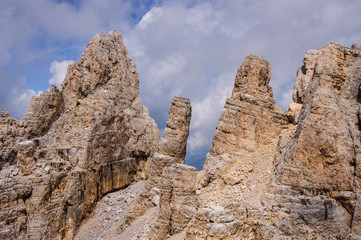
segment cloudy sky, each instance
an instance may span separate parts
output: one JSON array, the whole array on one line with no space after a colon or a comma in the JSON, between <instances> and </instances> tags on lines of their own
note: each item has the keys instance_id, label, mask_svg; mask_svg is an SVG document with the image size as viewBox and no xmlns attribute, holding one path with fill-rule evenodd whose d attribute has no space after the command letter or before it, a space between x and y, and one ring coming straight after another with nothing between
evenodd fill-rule
<instances>
[{"instance_id":1,"label":"cloudy sky","mask_svg":"<svg viewBox=\"0 0 361 240\"><path fill-rule=\"evenodd\" d=\"M48 89L51 84L59 85L63 79L67 65L73 61L78 61L88 42L96 33L114 30L121 32L130 55L135 61L140 75L140 90L142 99L161 130L164 129L168 114L168 108L172 98L177 95L191 98L193 110L187 160L189 164L200 166L209 148L218 119L226 98L230 96L237 68L248 54L256 54L267 58L272 67L271 85L278 104L284 111L291 101L291 92L295 79L297 68L302 65L302 57L308 49L320 49L328 42L335 41L350 47L354 43L361 44L361 1L357 0L208 0L168 0L134 0L0 0L0 109L7 108L14 117L21 118L27 110L30 97Z\"/></svg>"}]
</instances>

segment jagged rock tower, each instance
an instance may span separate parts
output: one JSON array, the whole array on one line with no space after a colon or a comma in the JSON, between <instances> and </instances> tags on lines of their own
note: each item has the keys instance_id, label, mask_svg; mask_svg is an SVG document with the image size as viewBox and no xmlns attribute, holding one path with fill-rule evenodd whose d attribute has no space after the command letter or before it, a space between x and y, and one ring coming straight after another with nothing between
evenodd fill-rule
<instances>
[{"instance_id":1,"label":"jagged rock tower","mask_svg":"<svg viewBox=\"0 0 361 240\"><path fill-rule=\"evenodd\" d=\"M90 214L96 203L104 194L125 187L135 181L146 177L148 162L159 142L159 133L155 122L149 117L148 110L143 106L139 94L139 80L135 65L128 55L119 33L113 31L107 36L102 33L96 35L90 42L80 61L70 65L60 91L55 86L37 98L32 99L28 112L22 120L17 121L4 112L0 121L1 148L0 221L0 239L72 239L82 220Z\"/></svg>"},{"instance_id":2,"label":"jagged rock tower","mask_svg":"<svg viewBox=\"0 0 361 240\"><path fill-rule=\"evenodd\" d=\"M274 102L271 89L267 86L270 75L269 64L262 58L252 55L247 57L238 70L232 97L228 99L219 121L209 154L203 169L198 175L201 180L198 191L201 208L187 229L187 239L361 239L360 204L360 164L361 52L359 48L347 48L335 43L330 43L320 50L311 50L306 53L303 66L299 69L293 94L294 101L286 114L279 111Z\"/></svg>"},{"instance_id":3,"label":"jagged rock tower","mask_svg":"<svg viewBox=\"0 0 361 240\"><path fill-rule=\"evenodd\" d=\"M361 49L356 47L348 48L335 43L327 44L322 50L311 50L306 53L303 66L298 70L292 102L286 114L277 107L269 83L271 75L270 65L264 58L253 55L247 56L238 70L232 94L227 100L216 129L211 148L202 171L196 173L195 168L183 165L191 115L190 100L176 96L171 105L166 130L160 142L157 127L140 100L138 75L133 62L128 56L119 33L110 31L109 36L98 34L90 42L80 61L71 65L60 90L55 87L31 101L29 112L18 122L5 110L1 112L0 125L0 239L72 239L83 219L89 216L98 200L105 194L125 187L137 180L149 178L132 202L122 212L122 217L106 236L110 239L190 239L234 240L238 239L361 239Z\"/></svg>"}]
</instances>

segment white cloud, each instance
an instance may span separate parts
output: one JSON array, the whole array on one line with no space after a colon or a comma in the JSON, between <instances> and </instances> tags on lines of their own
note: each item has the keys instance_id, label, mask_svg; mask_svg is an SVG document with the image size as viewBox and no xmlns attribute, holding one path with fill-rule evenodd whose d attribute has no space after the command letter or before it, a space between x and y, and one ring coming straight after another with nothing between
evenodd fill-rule
<instances>
[{"instance_id":1,"label":"white cloud","mask_svg":"<svg viewBox=\"0 0 361 240\"><path fill-rule=\"evenodd\" d=\"M147 28L148 25L157 20L157 18L161 17L163 13L163 11L161 7L154 7L143 16L141 20L138 24L137 27L141 28L139 29L143 29Z\"/></svg>"},{"instance_id":2,"label":"white cloud","mask_svg":"<svg viewBox=\"0 0 361 240\"><path fill-rule=\"evenodd\" d=\"M75 61L70 60L66 60L59 62L55 60L51 64L49 70L50 73L53 74L51 78L49 80L49 84L54 85L56 85L59 89L62 83L64 79L69 65Z\"/></svg>"},{"instance_id":3,"label":"white cloud","mask_svg":"<svg viewBox=\"0 0 361 240\"><path fill-rule=\"evenodd\" d=\"M3 86L0 90L0 110L4 109L4 108L8 109L11 116L17 119L21 119L28 109L30 102L32 96L38 96L43 92L39 91L37 92L31 89L28 89L25 84L25 78L13 78L6 73L0 70L1 75L6 77L6 81L2 82Z\"/></svg>"},{"instance_id":4,"label":"white cloud","mask_svg":"<svg viewBox=\"0 0 361 240\"><path fill-rule=\"evenodd\" d=\"M224 106L226 98L230 97L231 91L233 85L227 84L227 81L222 81L222 79L218 78L218 84L214 88L210 90L209 95L203 99L199 101L192 102L192 107L193 113L191 123L191 127L192 131L189 140L189 149L191 153L197 152L199 148L210 146L218 119L219 119L220 113Z\"/></svg>"},{"instance_id":5,"label":"white cloud","mask_svg":"<svg viewBox=\"0 0 361 240\"><path fill-rule=\"evenodd\" d=\"M281 97L279 102L279 106L281 109L285 109L286 110L292 102L293 101L292 98L292 93L293 89L291 89L289 90L284 92Z\"/></svg>"},{"instance_id":6,"label":"white cloud","mask_svg":"<svg viewBox=\"0 0 361 240\"><path fill-rule=\"evenodd\" d=\"M196 31L198 32L202 32L204 34L208 34L212 32L214 28L218 27L220 23L220 21L219 17L212 7L210 3L206 3L195 6L195 7L188 10L184 21Z\"/></svg>"},{"instance_id":7,"label":"white cloud","mask_svg":"<svg viewBox=\"0 0 361 240\"><path fill-rule=\"evenodd\" d=\"M27 112L30 102L32 96L38 97L42 92L41 90L37 92L31 89L27 89L27 90L23 92L19 92L19 90L15 88L13 88L11 93L12 93L13 98L10 104L11 114L17 118L20 118L23 112Z\"/></svg>"}]
</instances>

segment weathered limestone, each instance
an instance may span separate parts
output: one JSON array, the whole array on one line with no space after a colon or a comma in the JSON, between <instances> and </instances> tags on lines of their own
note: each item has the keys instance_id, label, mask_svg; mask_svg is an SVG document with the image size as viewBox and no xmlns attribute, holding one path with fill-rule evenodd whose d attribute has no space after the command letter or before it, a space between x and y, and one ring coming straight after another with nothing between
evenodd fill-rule
<instances>
[{"instance_id":1,"label":"weathered limestone","mask_svg":"<svg viewBox=\"0 0 361 240\"><path fill-rule=\"evenodd\" d=\"M150 235L150 239L165 239L165 237L179 233L184 230L188 223L192 218L196 211L198 205L195 193L196 187L196 168L176 163L164 169L162 181L160 203L160 208L157 221L153 227Z\"/></svg>"},{"instance_id":2,"label":"weathered limestone","mask_svg":"<svg viewBox=\"0 0 361 240\"><path fill-rule=\"evenodd\" d=\"M195 193L196 175L195 168L184 165L186 151L186 147L191 117L191 107L189 99L180 97L174 97L169 109L169 114L165 130L151 161L150 166L148 180L144 190L139 195L134 203L126 210L128 215L128 221L122 220L117 227L113 236L117 239L121 239L135 231L134 238L141 239L164 239L168 236L176 234L184 229L192 217L197 205ZM146 227L139 227L141 219L150 225Z\"/></svg>"},{"instance_id":3,"label":"weathered limestone","mask_svg":"<svg viewBox=\"0 0 361 240\"><path fill-rule=\"evenodd\" d=\"M287 110L287 116L290 122L291 122L295 124L299 123L298 122L298 118L302 107L302 104L297 104L299 103L292 102L289 106Z\"/></svg>"},{"instance_id":4,"label":"weathered limestone","mask_svg":"<svg viewBox=\"0 0 361 240\"><path fill-rule=\"evenodd\" d=\"M49 90L49 91L42 94L38 97L32 97L29 108L28 113L23 117L22 121L24 124L26 134L29 138L33 138L45 135L50 128L53 122L57 120L63 111L63 94L53 85Z\"/></svg>"},{"instance_id":5,"label":"weathered limestone","mask_svg":"<svg viewBox=\"0 0 361 240\"><path fill-rule=\"evenodd\" d=\"M147 186L148 190L154 187L159 188L161 187L163 169L170 166L175 163L184 163L185 159L187 139L188 139L190 122L191 118L191 107L189 99L180 97L174 97L174 98L169 109L169 115L165 130L162 137L157 150L154 155L151 162L149 172L149 180Z\"/></svg>"},{"instance_id":6,"label":"weathered limestone","mask_svg":"<svg viewBox=\"0 0 361 240\"><path fill-rule=\"evenodd\" d=\"M111 31L108 36L102 33L95 36L90 42L80 61L69 66L67 74L60 90L55 87L37 97L32 99L28 112L20 122L12 118L4 111L0 120L1 156L0 213L0 239L72 239L82 220L91 213L97 201L106 193L123 188L135 181L146 177L148 166L148 160L153 154L159 141L159 133L155 122L149 117L148 110L143 106L139 94L139 79L134 63L129 57L121 39L121 34Z\"/></svg>"},{"instance_id":7,"label":"weathered limestone","mask_svg":"<svg viewBox=\"0 0 361 240\"><path fill-rule=\"evenodd\" d=\"M358 75L357 65L358 60L353 56L356 52L347 52L351 50L334 43L330 43L317 52L318 57L314 63L314 71L306 93L306 99L299 117L300 121L294 137L289 143L289 151L283 155L282 164L279 168L282 172L283 181L290 185L305 187L310 187L332 191L353 191L356 187L354 181L359 182L355 178L357 162L359 151L359 136L358 119L359 105L357 98L361 81ZM299 173L291 180L287 175L295 171ZM305 61L306 68L309 63ZM295 92L301 91L295 88Z\"/></svg>"},{"instance_id":8,"label":"weathered limestone","mask_svg":"<svg viewBox=\"0 0 361 240\"><path fill-rule=\"evenodd\" d=\"M16 164L17 160L16 161L17 149L17 144L22 141L26 140L26 138L19 139L18 134L19 136L19 128L20 130L19 122L10 116L10 115L6 108L4 111L0 112L1 116L0 121L0 150L1 148L0 155L0 171L5 164L11 165Z\"/></svg>"},{"instance_id":9,"label":"weathered limestone","mask_svg":"<svg viewBox=\"0 0 361 240\"><path fill-rule=\"evenodd\" d=\"M164 178L163 173L164 169L172 165L177 163L181 164L185 162L186 147L189 131L191 116L191 107L189 99L180 97L174 97L169 109L169 115L166 124L166 128L160 141L157 150L154 154L150 163L148 179L144 192L141 193L133 207L130 211L131 218L136 218L142 215L151 208L158 206L161 196L162 183Z\"/></svg>"},{"instance_id":10,"label":"weathered limestone","mask_svg":"<svg viewBox=\"0 0 361 240\"><path fill-rule=\"evenodd\" d=\"M348 48L335 43L327 44L322 50L311 50L306 53L303 66L298 70L293 96L294 101L285 114L277 107L269 83L272 69L265 59L254 55L247 56L238 70L232 95L227 101L221 114L207 159L202 171L196 173L195 168L184 165L191 110L189 99L175 97L169 109L169 118L161 142L157 128L140 99L138 75L133 62L128 56L119 33L111 32L108 36L99 33L90 42L80 61L71 65L60 90L55 87L31 101L28 113L19 121L11 117L6 109L0 113L0 239L72 239L82 221L91 214L97 201L107 193L123 188L136 181L148 177L148 182L138 190L138 199L126 204L115 230L105 235L113 239L259 239L361 239L361 50L355 46Z\"/></svg>"},{"instance_id":11,"label":"weathered limestone","mask_svg":"<svg viewBox=\"0 0 361 240\"><path fill-rule=\"evenodd\" d=\"M267 87L270 74L268 63L264 59L254 56L247 57L238 71L232 97L228 99L219 121L209 154L203 169L198 175L201 180L197 190L201 207L218 206L222 210L222 214L232 215L237 222L237 230L227 229L225 224L216 223L216 231L211 230L215 223L209 214L210 210L199 210L187 228L186 239L361 239L360 204L360 185L359 162L360 156L361 51L357 48L347 48L335 43L330 43L320 50L311 50L307 52L304 61L305 65L299 69L293 94L294 102L290 105L287 115L280 112L274 103L271 90Z\"/></svg>"},{"instance_id":12,"label":"weathered limestone","mask_svg":"<svg viewBox=\"0 0 361 240\"><path fill-rule=\"evenodd\" d=\"M18 166L20 171L25 175L28 175L32 173L32 171L35 167L35 161L34 154L37 147L37 143L35 141L29 140L25 141L18 144L17 155Z\"/></svg>"},{"instance_id":13,"label":"weathered limestone","mask_svg":"<svg viewBox=\"0 0 361 240\"><path fill-rule=\"evenodd\" d=\"M359 121L360 102L358 98L361 81L361 50L356 48L347 48L335 43L330 43L320 50L306 53L303 69L314 69L309 73L299 72L294 89L294 96L305 96L293 98L303 104L299 117L299 123L294 133L280 149L280 154L276 159L277 167L275 184L271 191L279 191L280 185L291 186L289 191L282 194L279 199L273 201L284 201L288 202L290 198L295 199L293 205L288 208L306 220L299 227L301 233L308 229L312 236L323 238L330 236L356 239L361 238L361 224L358 210L360 186L359 162L360 156L360 134ZM288 232L301 238L292 227L297 220L296 215L292 215ZM304 80L307 74L307 88L302 89L300 81Z\"/></svg>"},{"instance_id":14,"label":"weathered limestone","mask_svg":"<svg viewBox=\"0 0 361 240\"><path fill-rule=\"evenodd\" d=\"M207 239L207 237L211 239L234 239L233 237L239 230L240 224L239 220L236 219L231 210L226 210L221 206L210 206L198 210L189 227L186 232L187 239Z\"/></svg>"},{"instance_id":15,"label":"weathered limestone","mask_svg":"<svg viewBox=\"0 0 361 240\"><path fill-rule=\"evenodd\" d=\"M212 143L210 154L215 156L233 152L243 151L246 153L253 152L261 146L266 145L279 134L283 125L287 125L288 121L282 111L277 107L273 98L272 88L268 86L271 74L271 69L268 63L265 59L254 55L249 55L244 61L238 70L232 95L227 101L224 109L221 114Z\"/></svg>"},{"instance_id":16,"label":"weathered limestone","mask_svg":"<svg viewBox=\"0 0 361 240\"><path fill-rule=\"evenodd\" d=\"M308 50L305 55L303 60L304 64L304 65L300 67L297 71L297 76L296 80L292 94L293 101L296 103L302 104L304 102L306 93L313 76L315 68L316 60L318 59L319 55L319 51L315 50Z\"/></svg>"},{"instance_id":17,"label":"weathered limestone","mask_svg":"<svg viewBox=\"0 0 361 240\"><path fill-rule=\"evenodd\" d=\"M247 238L252 239L253 233L253 227L245 225L247 218L247 209L251 207L258 208L264 193L272 181L274 169L273 163L277 150L278 135L290 124L287 116L276 106L271 87L268 86L271 74L271 69L266 59L250 54L243 62L238 70L232 95L227 101L220 117L212 143L210 152L207 157L203 170L199 173L200 183L197 191L201 209L197 213L187 229L186 239L228 239Z\"/></svg>"},{"instance_id":18,"label":"weathered limestone","mask_svg":"<svg viewBox=\"0 0 361 240\"><path fill-rule=\"evenodd\" d=\"M242 193L243 197L255 200L257 193L261 194L267 183L271 181L270 177L273 170L273 158L276 151L277 143L277 139L282 129L286 128L289 122L286 115L277 107L273 98L272 89L268 85L271 74L271 69L267 61L263 58L253 55L249 55L243 62L238 70L232 95L226 102L225 106L221 114L212 143L210 152L207 157L204 167L205 174L201 182L202 187L210 186L204 189L203 192L208 205L217 205L221 202L224 204L233 202L234 194L229 194L232 188L228 186L242 184L249 181L250 185L255 185L258 190L248 194ZM222 185L227 184L221 197L212 197L213 185ZM263 161L256 161L260 156ZM208 190L210 194L205 194Z\"/></svg>"}]
</instances>

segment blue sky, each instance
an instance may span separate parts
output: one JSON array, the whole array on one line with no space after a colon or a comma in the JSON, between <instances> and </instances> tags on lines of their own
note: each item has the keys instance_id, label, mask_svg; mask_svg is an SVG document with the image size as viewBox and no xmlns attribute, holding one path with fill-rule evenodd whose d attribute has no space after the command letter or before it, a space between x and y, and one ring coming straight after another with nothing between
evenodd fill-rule
<instances>
[{"instance_id":1,"label":"blue sky","mask_svg":"<svg viewBox=\"0 0 361 240\"><path fill-rule=\"evenodd\" d=\"M164 129L168 114L168 107L174 95L190 97L193 108L193 114L188 149L187 162L199 166L198 160L203 161L209 148L218 119L226 98L230 96L236 72L244 57L252 53L265 57L270 62L272 69L271 85L278 104L284 111L291 101L291 92L295 79L297 68L302 65L302 59L307 49L319 49L329 42L334 41L349 46L354 43L361 44L361 0L292 0L260 0L256 1L242 0L185 1L177 0L161 1L101 0L1 0L0 5L0 109L7 108L13 117L20 118L26 112L31 96L47 90L50 86L49 82L60 84L68 63L78 60L90 39L98 32L107 32L114 30L121 32L130 55L135 60L140 76L140 90L142 99L161 130Z\"/></svg>"}]
</instances>

